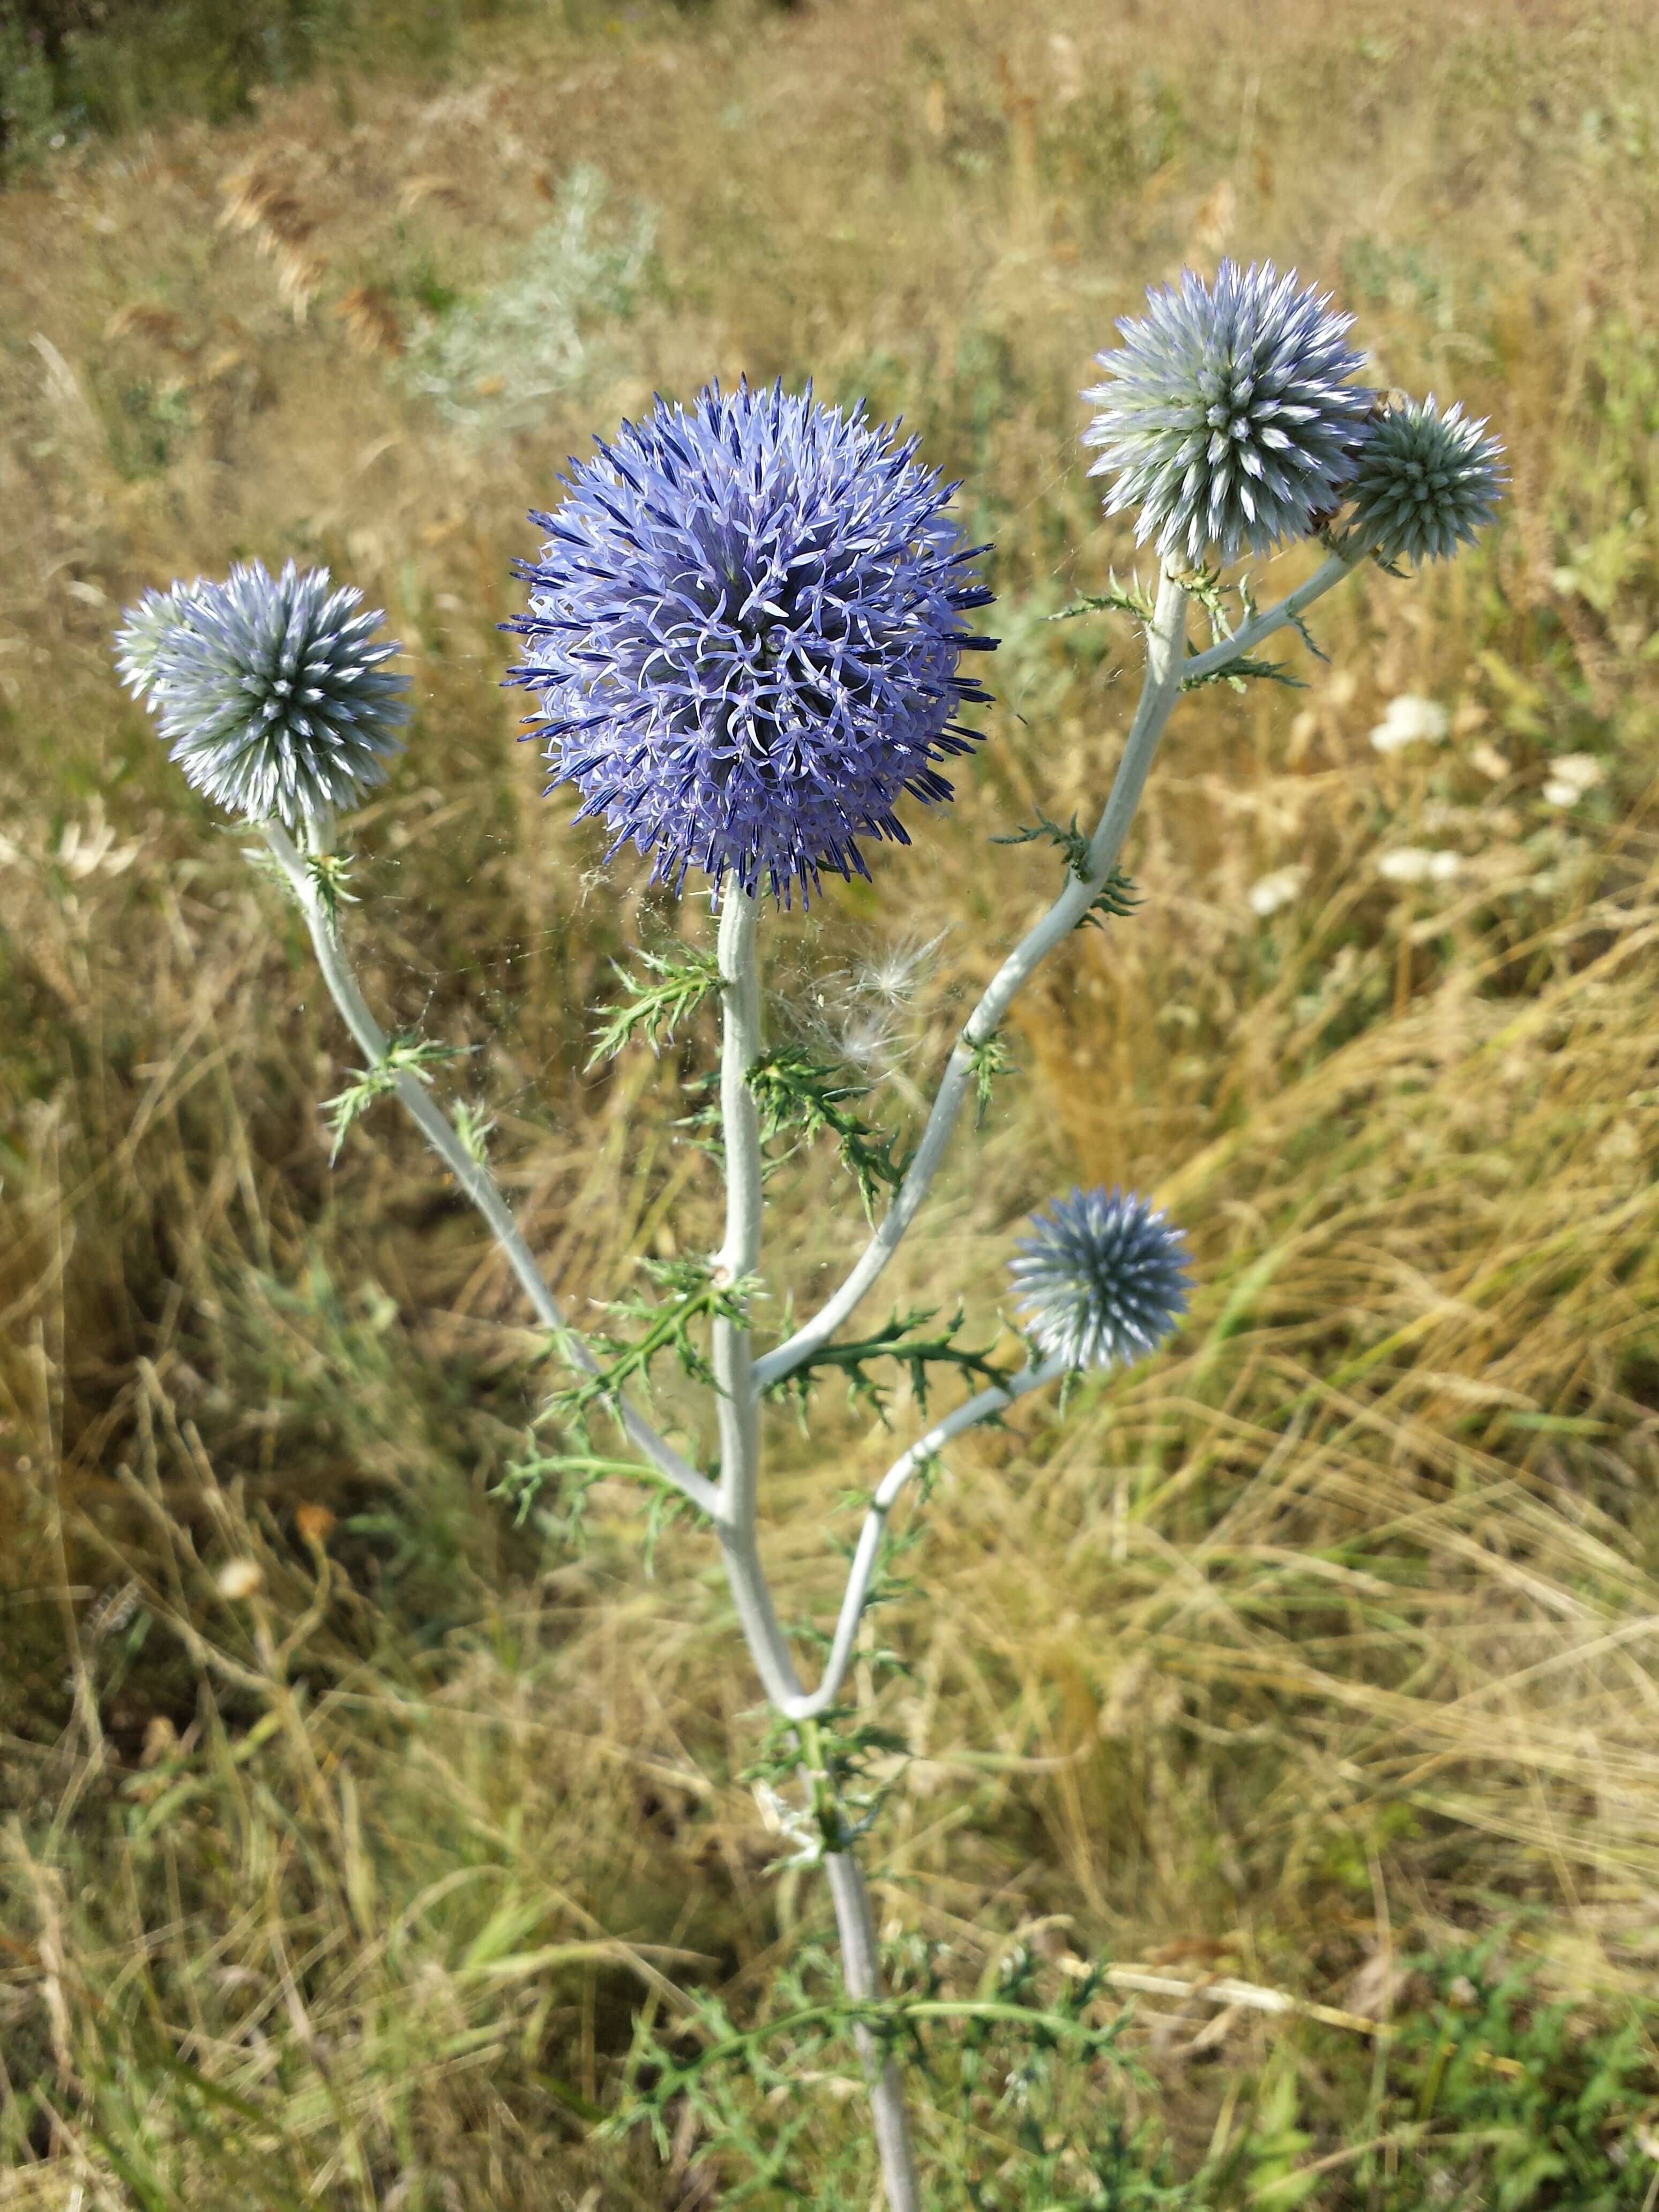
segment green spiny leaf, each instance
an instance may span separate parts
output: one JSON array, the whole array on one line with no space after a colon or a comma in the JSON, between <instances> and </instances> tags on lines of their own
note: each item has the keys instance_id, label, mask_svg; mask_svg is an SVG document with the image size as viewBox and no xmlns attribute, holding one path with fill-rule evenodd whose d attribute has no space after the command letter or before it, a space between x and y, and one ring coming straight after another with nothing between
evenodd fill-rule
<instances>
[{"instance_id":1,"label":"green spiny leaf","mask_svg":"<svg viewBox=\"0 0 1659 2212\"><path fill-rule=\"evenodd\" d=\"M1109 873L1097 894L1079 921L1079 927L1103 927L1103 918L1126 918L1133 913L1140 902L1140 896L1132 878L1120 867L1115 866Z\"/></svg>"},{"instance_id":2,"label":"green spiny leaf","mask_svg":"<svg viewBox=\"0 0 1659 2212\"><path fill-rule=\"evenodd\" d=\"M1213 635L1218 642L1233 633L1227 599L1228 589L1218 569L1198 568L1179 578L1182 589L1205 610L1210 618ZM1247 578L1238 586L1239 595L1248 612L1251 604Z\"/></svg>"},{"instance_id":3,"label":"green spiny leaf","mask_svg":"<svg viewBox=\"0 0 1659 2212\"><path fill-rule=\"evenodd\" d=\"M1295 674L1289 664L1257 659L1244 653L1204 674L1184 677L1180 687L1183 692L1222 681L1236 690L1243 691L1248 679L1273 681L1290 689L1307 689L1304 680Z\"/></svg>"},{"instance_id":4,"label":"green spiny leaf","mask_svg":"<svg viewBox=\"0 0 1659 2212\"><path fill-rule=\"evenodd\" d=\"M1006 845L1022 845L1045 841L1053 843L1064 855L1068 869L1080 882L1090 880L1090 839L1080 827L1075 812L1068 825L1060 825L1038 810L1036 826L1023 825L1012 833L993 836L990 842Z\"/></svg>"},{"instance_id":5,"label":"green spiny leaf","mask_svg":"<svg viewBox=\"0 0 1659 2212\"><path fill-rule=\"evenodd\" d=\"M1258 610L1248 574L1229 587L1218 571L1204 568L1182 579L1182 586L1208 614L1213 643L1218 646L1232 639L1255 619ZM1181 688L1184 691L1219 681L1241 692L1250 679L1274 681L1291 688L1306 688L1286 664L1256 659L1243 652L1206 674L1184 678ZM1317 658L1325 659L1298 616L1286 617ZM1241 618L1234 623L1229 596L1237 596Z\"/></svg>"},{"instance_id":6,"label":"green spiny leaf","mask_svg":"<svg viewBox=\"0 0 1659 2212\"><path fill-rule=\"evenodd\" d=\"M613 963L625 996L595 1030L589 1067L614 1056L635 1038L643 1036L655 1051L673 1036L678 1026L722 987L718 963L714 955L681 949L665 952L641 951L638 958L645 975L635 974Z\"/></svg>"},{"instance_id":7,"label":"green spiny leaf","mask_svg":"<svg viewBox=\"0 0 1659 2212\"><path fill-rule=\"evenodd\" d=\"M1298 613L1292 611L1286 616L1287 622L1315 658L1329 665L1329 658L1318 645L1303 617Z\"/></svg>"},{"instance_id":8,"label":"green spiny leaf","mask_svg":"<svg viewBox=\"0 0 1659 2212\"><path fill-rule=\"evenodd\" d=\"M1037 826L1023 825L1018 831L992 838L994 843L1019 845L1048 840L1063 854L1068 871L1075 879L1086 884L1093 879L1090 839L1081 829L1075 813L1069 824L1060 825L1038 811ZM1098 925L1101 915L1121 917L1132 914L1139 903L1132 880L1121 868L1111 868L1094 899L1079 921L1079 927ZM981 1078L981 1098L985 1094Z\"/></svg>"},{"instance_id":9,"label":"green spiny leaf","mask_svg":"<svg viewBox=\"0 0 1659 2212\"><path fill-rule=\"evenodd\" d=\"M1050 623L1068 620L1090 612L1108 611L1121 613L1143 624L1151 623L1155 611L1154 600L1135 579L1127 586L1120 585L1114 571L1109 573L1109 589L1104 594L1083 596L1054 614L1043 618Z\"/></svg>"},{"instance_id":10,"label":"green spiny leaf","mask_svg":"<svg viewBox=\"0 0 1659 2212\"><path fill-rule=\"evenodd\" d=\"M345 888L356 862L351 855L330 851L307 854L304 861L305 872L331 932L337 927L339 906L343 903L359 902Z\"/></svg>"},{"instance_id":11,"label":"green spiny leaf","mask_svg":"<svg viewBox=\"0 0 1659 2212\"><path fill-rule=\"evenodd\" d=\"M961 1308L939 1333L927 1336L916 1334L936 1318L937 1309L918 1308L894 1312L886 1325L868 1339L824 1345L770 1386L773 1392L793 1392L805 1402L814 1371L835 1370L846 1375L850 1401L865 1403L883 1419L890 1386L880 1382L868 1370L874 1363L890 1360L908 1371L920 1407L926 1409L931 1366L949 1366L987 1386L1004 1381L1004 1372L989 1358L989 1347L978 1351L955 1341L965 1322Z\"/></svg>"},{"instance_id":12,"label":"green spiny leaf","mask_svg":"<svg viewBox=\"0 0 1659 2212\"><path fill-rule=\"evenodd\" d=\"M759 1116L763 1142L772 1142L794 1127L808 1143L825 1132L835 1136L844 1164L855 1178L867 1212L872 1215L877 1192L884 1187L896 1190L902 1184L908 1162L895 1152L899 1140L896 1132L882 1137L852 1107L850 1103L865 1096L868 1088L839 1063L816 1060L800 1047L788 1046L763 1055L749 1071L748 1082Z\"/></svg>"},{"instance_id":13,"label":"green spiny leaf","mask_svg":"<svg viewBox=\"0 0 1659 2212\"><path fill-rule=\"evenodd\" d=\"M969 1040L968 1052L975 1089L975 1127L981 1127L991 1103L994 1081L1001 1076L1017 1071L1000 1030L984 1037Z\"/></svg>"},{"instance_id":14,"label":"green spiny leaf","mask_svg":"<svg viewBox=\"0 0 1659 2212\"><path fill-rule=\"evenodd\" d=\"M588 1412L598 1404L615 1404L623 1389L635 1380L648 1387L652 1363L661 1352L672 1352L687 1377L712 1385L714 1376L706 1355L690 1331L699 1319L746 1320L749 1301L758 1286L752 1278L729 1284L716 1281L708 1261L683 1259L671 1261L641 1261L644 1269L674 1295L659 1304L633 1292L611 1303L608 1310L641 1327L643 1334L631 1341L602 1334L590 1339L604 1356L599 1370L553 1395L540 1418L570 1425L580 1433Z\"/></svg>"},{"instance_id":15,"label":"green spiny leaf","mask_svg":"<svg viewBox=\"0 0 1659 2212\"><path fill-rule=\"evenodd\" d=\"M369 1067L357 1072L343 1091L324 1103L323 1109L334 1139L330 1161L337 1159L345 1134L354 1121L374 1102L396 1092L404 1076L411 1075L429 1085L433 1068L467 1055L471 1049L404 1036L391 1039L380 1058Z\"/></svg>"}]
</instances>

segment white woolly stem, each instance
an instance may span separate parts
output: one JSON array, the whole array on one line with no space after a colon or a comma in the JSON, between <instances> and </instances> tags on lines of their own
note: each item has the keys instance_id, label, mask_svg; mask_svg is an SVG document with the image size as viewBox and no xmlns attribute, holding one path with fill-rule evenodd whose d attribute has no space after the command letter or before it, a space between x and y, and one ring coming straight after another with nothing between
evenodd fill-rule
<instances>
[{"instance_id":1,"label":"white woolly stem","mask_svg":"<svg viewBox=\"0 0 1659 2212\"><path fill-rule=\"evenodd\" d=\"M855 2025L853 2037L866 2074L875 2133L889 2212L923 2212L923 2200L912 2146L899 2066L867 2025ZM824 1862L842 1943L843 1980L848 1997L878 2002L883 1996L878 1933L863 1875L850 1851L827 1854Z\"/></svg>"},{"instance_id":2,"label":"white woolly stem","mask_svg":"<svg viewBox=\"0 0 1659 2212\"><path fill-rule=\"evenodd\" d=\"M757 1522L760 1463L759 1401L746 1322L720 1316L714 1325L712 1352L721 1443L721 1472L715 1518L726 1575L744 1635L770 1703L782 1712L802 1702L802 1686L759 1558ZM762 1049L757 933L758 900L732 884L725 891L717 945L724 1015L720 1094L726 1186L726 1237L714 1261L717 1274L730 1285L756 1273L761 1256L763 1182L758 1118L748 1079ZM869 2086L872 2118L890 2212L923 2212L898 2066L866 2025L854 2031ZM825 1850L824 1860L842 1942L844 1982L849 1997L878 2002L883 1996L877 1935L862 1875L848 1850Z\"/></svg>"},{"instance_id":3,"label":"white woolly stem","mask_svg":"<svg viewBox=\"0 0 1659 2212\"><path fill-rule=\"evenodd\" d=\"M1272 607L1261 611L1231 636L1202 653L1189 657L1182 670L1183 679L1189 681L1219 673L1275 631L1296 620L1311 604L1352 574L1365 556L1339 552L1331 554L1310 578Z\"/></svg>"},{"instance_id":4,"label":"white woolly stem","mask_svg":"<svg viewBox=\"0 0 1659 2212\"><path fill-rule=\"evenodd\" d=\"M1088 849L1086 880L1073 876L1046 915L1009 955L969 1016L951 1054L915 1156L892 1205L846 1280L812 1318L755 1364L763 1389L790 1373L829 1340L857 1306L896 1253L931 1188L975 1077L975 1049L988 1047L1017 995L1048 955L1075 929L1090 910L1115 866L1140 797L1159 738L1191 665L1185 655L1187 593L1180 581L1164 573L1147 635L1147 665L1139 703L1106 805Z\"/></svg>"},{"instance_id":5,"label":"white woolly stem","mask_svg":"<svg viewBox=\"0 0 1659 2212\"><path fill-rule=\"evenodd\" d=\"M728 1578L742 1628L769 1698L780 1707L800 1688L759 1558L757 1526L760 1460L760 1416L747 1322L717 1316L713 1326L712 1351L720 1447L720 1479L714 1515ZM713 1264L717 1279L732 1285L755 1274L761 1256L763 1191L758 1115L747 1079L762 1050L757 939L758 900L733 883L724 891L717 949L724 1013L720 1095L726 1189L726 1237Z\"/></svg>"},{"instance_id":6,"label":"white woolly stem","mask_svg":"<svg viewBox=\"0 0 1659 2212\"><path fill-rule=\"evenodd\" d=\"M572 1330L488 1169L472 1157L415 1073L403 1069L395 1075L395 1094L485 1220L543 1326L557 1334L563 1351L573 1364L589 1376L599 1372L599 1361ZM311 872L284 828L274 821L262 825L265 839L305 915L318 962L331 995L370 1068L384 1066L389 1041L362 997ZM618 1399L612 1408L626 1435L664 1479L706 1513L714 1513L718 1497L714 1485L691 1466L630 1406Z\"/></svg>"},{"instance_id":7,"label":"white woolly stem","mask_svg":"<svg viewBox=\"0 0 1659 2212\"><path fill-rule=\"evenodd\" d=\"M830 1651L817 1690L781 1702L781 1710L791 1720L807 1721L818 1717L835 1703L848 1668L888 1517L909 1480L952 1439L971 1427L1003 1412L1018 1399L1066 1374L1070 1362L1057 1357L1012 1375L1004 1383L990 1386L942 1419L896 1461L879 1485L868 1507L842 1603Z\"/></svg>"}]
</instances>

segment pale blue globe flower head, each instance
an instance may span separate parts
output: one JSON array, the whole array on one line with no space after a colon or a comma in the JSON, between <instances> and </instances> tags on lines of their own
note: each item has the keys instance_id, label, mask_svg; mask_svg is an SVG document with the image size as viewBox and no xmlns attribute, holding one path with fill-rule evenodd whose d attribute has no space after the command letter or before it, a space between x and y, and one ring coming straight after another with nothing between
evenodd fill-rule
<instances>
[{"instance_id":1,"label":"pale blue globe flower head","mask_svg":"<svg viewBox=\"0 0 1659 2212\"><path fill-rule=\"evenodd\" d=\"M1470 421L1456 402L1443 415L1432 394L1392 407L1376 417L1360 447L1350 493L1353 504L1352 529L1358 544L1388 562L1422 562L1454 557L1492 520L1508 480L1502 443L1487 431L1486 421Z\"/></svg>"},{"instance_id":2,"label":"pale blue globe flower head","mask_svg":"<svg viewBox=\"0 0 1659 2212\"><path fill-rule=\"evenodd\" d=\"M224 583L203 580L145 594L129 612L117 639L117 663L125 682L155 712L173 758L203 794L250 821L279 820L291 830L326 820L386 779L386 762L398 752L409 710L406 682L385 665L400 648L377 635L384 615L361 608L361 592L350 586L335 588L326 568L301 572L292 561L275 577L258 561L234 568Z\"/></svg>"},{"instance_id":3,"label":"pale blue globe flower head","mask_svg":"<svg viewBox=\"0 0 1659 2212\"><path fill-rule=\"evenodd\" d=\"M1154 541L1162 556L1200 567L1212 556L1223 562L1307 536L1340 502L1373 393L1351 381L1364 359L1346 343L1353 318L1332 311L1328 299L1265 263L1245 269L1224 259L1212 286L1188 269L1176 285L1151 291L1146 317L1121 320L1122 347L1097 356L1108 378L1084 395L1098 407L1084 441L1101 452L1090 473L1114 477L1105 511L1137 510L1136 542Z\"/></svg>"},{"instance_id":4,"label":"pale blue globe flower head","mask_svg":"<svg viewBox=\"0 0 1659 2212\"><path fill-rule=\"evenodd\" d=\"M116 641L117 668L124 684L142 703L150 697L155 687L159 656L167 634L179 622L181 605L191 588L177 581L169 590L146 589L138 601L126 610Z\"/></svg>"},{"instance_id":5,"label":"pale blue globe flower head","mask_svg":"<svg viewBox=\"0 0 1659 2212\"><path fill-rule=\"evenodd\" d=\"M547 537L539 561L517 564L530 586L530 612L507 625L527 642L507 680L532 690L551 788L569 781L582 795L576 818L601 816L614 835L608 859L630 841L677 887L694 866L719 883L729 871L745 892L811 896L823 869L867 875L860 839L908 840L896 808L905 794L927 805L952 797L935 763L978 742L957 716L990 696L960 671L963 655L995 644L968 629L963 617L991 599L946 506L955 489L915 459L915 441L812 398L742 385L729 393L708 386L689 409L661 401L564 478L568 495L555 513L531 515Z\"/></svg>"},{"instance_id":6,"label":"pale blue globe flower head","mask_svg":"<svg viewBox=\"0 0 1659 2212\"><path fill-rule=\"evenodd\" d=\"M1121 1189L1078 1188L1032 1218L1033 1236L1020 1241L1010 1268L1023 1325L1046 1358L1061 1358L1073 1369L1126 1364L1156 1350L1174 1330L1189 1300L1188 1251L1183 1234L1146 1198Z\"/></svg>"}]
</instances>

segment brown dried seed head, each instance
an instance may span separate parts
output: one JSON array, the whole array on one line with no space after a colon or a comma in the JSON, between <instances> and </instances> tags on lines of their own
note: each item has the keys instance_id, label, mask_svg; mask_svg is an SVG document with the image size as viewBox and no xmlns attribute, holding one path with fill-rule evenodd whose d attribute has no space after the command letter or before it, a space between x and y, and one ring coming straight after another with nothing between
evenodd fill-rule
<instances>
[{"instance_id":1,"label":"brown dried seed head","mask_svg":"<svg viewBox=\"0 0 1659 2212\"><path fill-rule=\"evenodd\" d=\"M298 246L310 237L317 226L296 196L276 178L257 167L235 173L225 180L221 189L226 204L220 220L222 227L240 231L259 233L269 251L278 246Z\"/></svg>"},{"instance_id":2,"label":"brown dried seed head","mask_svg":"<svg viewBox=\"0 0 1659 2212\"><path fill-rule=\"evenodd\" d=\"M149 302L134 302L118 310L106 323L105 336L111 340L130 336L141 337L183 356L192 357L197 349L182 341L183 319L173 311Z\"/></svg>"},{"instance_id":3,"label":"brown dried seed head","mask_svg":"<svg viewBox=\"0 0 1659 2212\"><path fill-rule=\"evenodd\" d=\"M310 1501L300 1504L295 1511L296 1527L302 1540L308 1545L322 1545L336 1525L336 1516L325 1504Z\"/></svg>"},{"instance_id":4,"label":"brown dried seed head","mask_svg":"<svg viewBox=\"0 0 1659 2212\"><path fill-rule=\"evenodd\" d=\"M353 286L336 304L333 312L345 325L349 341L357 351L368 356L400 354L404 349L404 331L394 305L386 294L368 285Z\"/></svg>"}]
</instances>

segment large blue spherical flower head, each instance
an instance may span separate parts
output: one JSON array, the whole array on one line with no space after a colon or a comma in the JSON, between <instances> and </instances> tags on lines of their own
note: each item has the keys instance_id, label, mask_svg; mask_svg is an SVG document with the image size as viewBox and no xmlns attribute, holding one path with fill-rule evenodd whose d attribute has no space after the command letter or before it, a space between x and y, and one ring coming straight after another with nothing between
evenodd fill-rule
<instances>
[{"instance_id":1,"label":"large blue spherical flower head","mask_svg":"<svg viewBox=\"0 0 1659 2212\"><path fill-rule=\"evenodd\" d=\"M292 830L328 817L386 779L386 762L398 750L408 708L405 682L385 667L399 647L374 636L385 617L378 611L360 611L361 593L353 587L332 588L327 569L301 572L291 561L275 578L258 561L234 568L224 583L202 580L144 594L128 614L117 640L117 660L125 682L154 709L173 757L198 790L251 821L278 819Z\"/></svg>"},{"instance_id":2,"label":"large blue spherical flower head","mask_svg":"<svg viewBox=\"0 0 1659 2212\"><path fill-rule=\"evenodd\" d=\"M611 854L629 841L676 884L691 866L784 896L811 893L823 869L867 874L860 838L908 840L895 808L905 793L927 804L952 796L935 763L977 741L956 717L989 694L959 672L963 653L994 644L965 629L963 616L990 600L946 507L952 490L887 428L802 396L744 386L728 393L709 386L689 410L663 402L564 478L569 495L554 514L532 514L548 538L539 561L518 564L531 586L530 612L508 625L528 641L508 680L531 689L553 785L574 781L583 799L576 819L601 815L615 835Z\"/></svg>"},{"instance_id":3,"label":"large blue spherical flower head","mask_svg":"<svg viewBox=\"0 0 1659 2212\"><path fill-rule=\"evenodd\" d=\"M1135 1194L1079 1187L1032 1218L1033 1236L1021 1241L1010 1267L1023 1322L1046 1358L1063 1358L1073 1369L1131 1362L1155 1350L1171 1333L1187 1306L1189 1285L1188 1249L1183 1235L1149 1200Z\"/></svg>"},{"instance_id":4,"label":"large blue spherical flower head","mask_svg":"<svg viewBox=\"0 0 1659 2212\"><path fill-rule=\"evenodd\" d=\"M1359 544L1385 559L1420 564L1428 560L1451 558L1492 520L1507 480L1500 441L1487 433L1486 422L1466 418L1458 402L1443 415L1432 393L1425 398L1391 406L1373 422L1359 451L1351 491L1353 505L1352 530Z\"/></svg>"},{"instance_id":5,"label":"large blue spherical flower head","mask_svg":"<svg viewBox=\"0 0 1659 2212\"><path fill-rule=\"evenodd\" d=\"M1119 322L1123 346L1097 357L1109 379L1084 395L1099 408L1084 441L1102 450L1091 472L1115 477L1106 511L1138 508L1137 541L1154 540L1161 555L1200 565L1212 550L1224 561L1308 535L1317 517L1339 507L1373 394L1350 381L1364 360L1345 343L1353 318L1331 311L1329 300L1266 264L1244 269L1224 260L1212 287L1188 269L1176 285L1151 292L1147 315Z\"/></svg>"}]
</instances>

